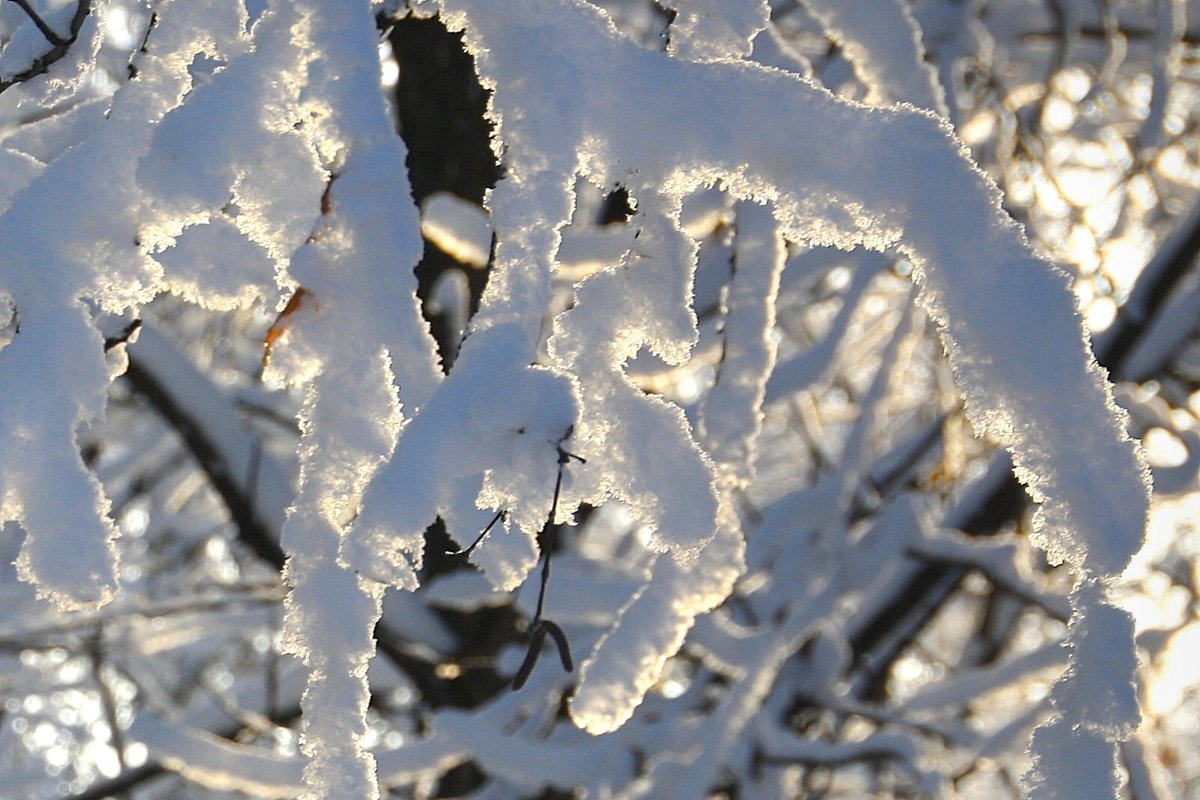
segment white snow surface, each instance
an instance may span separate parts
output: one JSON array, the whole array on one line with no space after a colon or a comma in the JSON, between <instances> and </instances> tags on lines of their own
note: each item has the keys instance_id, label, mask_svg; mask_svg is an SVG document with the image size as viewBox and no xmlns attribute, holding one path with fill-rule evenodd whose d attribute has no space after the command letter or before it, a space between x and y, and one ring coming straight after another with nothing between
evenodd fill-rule
<instances>
[{"instance_id":1,"label":"white snow surface","mask_svg":"<svg viewBox=\"0 0 1200 800\"><path fill-rule=\"evenodd\" d=\"M465 548L498 510L505 510L517 531L495 530L479 548L477 560L497 588L510 589L519 584L538 560L532 540L548 520L558 469L558 446L568 438L576 415L576 399L570 381L543 368L529 365L523 332L512 324L501 324L469 335L454 368L425 408L405 427L396 452L368 489L361 512L343 550L343 559L363 574L389 584L416 589L425 530L440 514L445 517L450 534Z\"/></svg>"},{"instance_id":2,"label":"white snow surface","mask_svg":"<svg viewBox=\"0 0 1200 800\"><path fill-rule=\"evenodd\" d=\"M735 60L750 55L754 38L769 24L770 10L767 0L665 0L659 5L677 11L676 16L670 27L668 52L679 58L701 60Z\"/></svg>"},{"instance_id":3,"label":"white snow surface","mask_svg":"<svg viewBox=\"0 0 1200 800\"><path fill-rule=\"evenodd\" d=\"M945 96L932 65L925 63L920 29L905 0L857 0L850 2L835 0L803 0L804 5L825 26L827 34L842 47L853 65L858 76L867 87L866 103L873 105L886 105L898 102L904 102L948 116Z\"/></svg>"}]
</instances>

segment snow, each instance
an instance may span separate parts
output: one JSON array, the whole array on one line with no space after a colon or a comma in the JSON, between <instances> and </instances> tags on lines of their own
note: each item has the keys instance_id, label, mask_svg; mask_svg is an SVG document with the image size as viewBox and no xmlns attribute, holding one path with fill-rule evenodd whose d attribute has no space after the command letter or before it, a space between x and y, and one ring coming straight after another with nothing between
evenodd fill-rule
<instances>
[{"instance_id":1,"label":"snow","mask_svg":"<svg viewBox=\"0 0 1200 800\"><path fill-rule=\"evenodd\" d=\"M206 222L186 228L176 240L173 247L156 258L165 270L169 290L185 299L216 310L229 310L248 306L256 299L274 290L275 262L264 248L244 236L236 227L234 221L224 216L217 216Z\"/></svg>"},{"instance_id":2,"label":"snow","mask_svg":"<svg viewBox=\"0 0 1200 800\"><path fill-rule=\"evenodd\" d=\"M1035 763L1022 779L1032 800L1074 797L1114 797L1118 783L1116 765L1119 741L1130 737L1141 721L1136 680L1137 652L1125 644L1133 640L1134 624L1131 614L1106 602L1106 585L1101 579L1081 578L1071 594L1075 612L1068 627L1067 645L1070 650L1067 668L1051 690L1050 700L1059 713L1035 729L1030 747Z\"/></svg>"},{"instance_id":3,"label":"snow","mask_svg":"<svg viewBox=\"0 0 1200 800\"><path fill-rule=\"evenodd\" d=\"M747 56L751 50L751 43L759 32L769 25L770 10L766 0L665 0L662 6L677 11L676 16L670 27L668 52L679 58L701 60L735 60Z\"/></svg>"},{"instance_id":4,"label":"snow","mask_svg":"<svg viewBox=\"0 0 1200 800\"><path fill-rule=\"evenodd\" d=\"M579 229L573 226L565 231L556 258L557 262L556 273L561 278L577 280L621 260L634 244L633 231L626 226L611 226L593 229Z\"/></svg>"},{"instance_id":5,"label":"snow","mask_svg":"<svg viewBox=\"0 0 1200 800\"><path fill-rule=\"evenodd\" d=\"M572 718L589 733L598 734L614 731L626 722L660 675L667 658L676 652L697 616L715 607L728 593L741 570L742 544L735 531L719 535L702 551L692 569L687 571L671 559L658 559L653 576L622 610L617 622L580 668L580 685L570 704Z\"/></svg>"},{"instance_id":6,"label":"snow","mask_svg":"<svg viewBox=\"0 0 1200 800\"><path fill-rule=\"evenodd\" d=\"M948 112L943 91L932 66L924 62L924 54L919 27L907 4L900 0L860 0L851 4L833 0L803 0L804 4L824 26L828 35L842 47L860 79L868 88L865 102L871 105L886 105L898 102L904 102L948 116Z\"/></svg>"},{"instance_id":7,"label":"snow","mask_svg":"<svg viewBox=\"0 0 1200 800\"><path fill-rule=\"evenodd\" d=\"M293 589L286 603L285 644L311 667L310 683L303 699L307 796L378 796L374 761L364 749L367 663L374 651L372 629L379 616L383 587L360 578L337 563L342 528L354 514L369 474L391 451L402 420L395 382L409 406L418 408L439 381L432 341L418 312L414 279L398 280L420 255L418 218L404 181L404 154L378 90L374 21L365 8L351 15L324 2L269 7L255 26L253 46L245 38L245 13L228 15L230 29L204 45L204 52L227 62L165 118L136 174L153 196L158 217L142 231L148 246L158 250L170 284L212 305L232 306L271 293L273 282L302 286L311 297L289 321L288 338L274 347L267 377L305 387L300 488L283 529L283 543L291 556L284 576ZM213 237L220 237L225 254L232 243L249 257L235 277L203 256ZM338 403L346 385L356 386L356 404Z\"/></svg>"},{"instance_id":8,"label":"snow","mask_svg":"<svg viewBox=\"0 0 1200 800\"><path fill-rule=\"evenodd\" d=\"M733 281L727 287L723 297L721 330L723 338L722 363L718 365L715 385L706 397L702 406L698 434L711 458L718 463L732 465L753 465L755 443L762 424L762 406L768 379L774 365L776 347L771 335L775 324L775 306L785 254L782 241L777 235L774 219L766 209L750 204L742 204L737 210L737 234ZM737 479L745 483L752 475L739 475Z\"/></svg>"},{"instance_id":9,"label":"snow","mask_svg":"<svg viewBox=\"0 0 1200 800\"><path fill-rule=\"evenodd\" d=\"M177 722L169 722L147 711L141 711L125 732L131 741L144 743L150 758L176 771L209 790L225 792L236 791L263 798L294 798L305 791L303 758L278 754L260 747L236 744L200 729ZM405 743L402 749L378 753L380 783L389 785L415 782L425 775L436 776L464 761L476 742L470 737L449 736L449 732L455 729L452 716L448 714L440 718L435 733L423 739Z\"/></svg>"},{"instance_id":10,"label":"snow","mask_svg":"<svg viewBox=\"0 0 1200 800\"><path fill-rule=\"evenodd\" d=\"M152 298L160 271L136 247L144 203L131 181L135 165L153 130L151 126L187 80L185 62L198 47L195 37L212 4L200 1L179 14L177 27L166 21L162 41L165 57L146 58L146 79L115 100L107 122L95 136L53 161L24 189L12 196L9 210L0 220L0 234L6 243L6 257L0 268L0 282L13 300L21 331L0 354L0 372L7 384L23 388L7 393L0 409L3 428L15 437L0 462L4 519L21 521L28 535L19 560L21 576L63 607L92 607L110 600L115 590L114 528L107 516L108 505L94 476L83 465L73 439L78 424L102 413L109 377L100 336L81 301L86 296L103 309L117 312ZM43 224L49 218L60 221L54 227ZM74 553L71 559L60 558L63 551Z\"/></svg>"},{"instance_id":11,"label":"snow","mask_svg":"<svg viewBox=\"0 0 1200 800\"><path fill-rule=\"evenodd\" d=\"M41 136L13 134L0 150L0 289L13 314L12 339L0 351L0 431L0 516L26 529L19 574L63 608L97 608L117 592L114 526L100 484L79 458L76 430L103 413L112 372L94 312L128 313L166 290L213 310L302 298L272 350L264 378L302 393L299 487L280 526L288 560L284 644L310 671L303 704L303 758L277 758L144 715L132 730L164 764L213 788L277 796L378 798L381 778L434 774L470 757L521 790L573 784L589 751L587 737L534 744L454 710L435 715L426 740L379 761L367 748L368 668L387 589L418 590L427 527L439 518L463 548L500 518L469 557L483 578L443 577L428 598L448 608L475 609L522 585L542 557L536 539L547 524L569 524L581 506L620 502L654 553L601 579L576 572L567 586L618 589L615 597L551 598L551 615L589 632L569 715L587 734L620 734L693 629L737 678L712 715L691 726L693 762L661 758L646 766L644 789L697 797L710 789L788 661L814 635L814 683L830 696L848 650L826 633L864 609L831 607L866 574L893 581L904 546L984 570L998 583L1018 583L1012 548L933 534L921 504L904 494L859 531L846 521L869 462L866 444L908 335L926 314L937 326L976 431L1007 449L1037 508L1031 540L1075 571L1066 671L1049 695L1055 716L1035 733L1031 797L1111 796L1116 744L1138 725L1132 619L1113 605L1107 590L1141 544L1148 503L1147 471L1088 343L1065 275L1037 258L951 130L912 15L899 0L805 5L843 47L877 108L837 98L805 77L808 66L777 39L765 1L674 0L667 54L625 39L597 7L579 0L419 0L464 34L486 88L505 174L480 208L443 194L413 206L401 143L379 89L377 34L369 3L316 0L269 3L249 32L246 6L235 0L162 2L152 44L102 116L99 102L66 113ZM755 472L765 405L823 381L874 280L897 254L912 263L917 306L885 319L892 336L865 388L838 470L770 508L768 523L801 518L801 525L747 525L738 501ZM776 304L785 267L785 244L874 252L858 261L823 340L776 366ZM708 391L693 413L635 383L636 358L686 365L701 341L696 309L698 241L726 225L733 200L733 269L719 279L718 319L703 339L719 353ZM415 293L421 234L470 267L493 267L452 369L443 375ZM129 350L175 390L236 475L254 458L237 419L151 327ZM768 608L775 627L752 633L696 621L725 601L745 570L803 583L809 605ZM580 182L627 190L636 209L627 226L566 235ZM814 760L912 756L912 740L880 732L849 746L776 738L777 753ZM454 641L410 596L393 594L388 606L446 650ZM441 286L433 299L467 323L461 279ZM292 489L276 466L262 483L278 515ZM536 675L556 713L562 676ZM1022 669L1057 663L1059 654L1047 649ZM79 43L98 47L97 20ZM29 48L16 39L6 58Z\"/></svg>"},{"instance_id":12,"label":"snow","mask_svg":"<svg viewBox=\"0 0 1200 800\"><path fill-rule=\"evenodd\" d=\"M342 555L348 564L377 580L412 589L417 587L415 571L421 564L424 530L442 513L451 535L463 548L470 544L497 511L506 510L514 531L494 529L472 556L498 588L511 589L520 583L538 560L532 542L547 520L558 469L558 448L561 442L568 448L577 399L569 382L547 370L529 366L524 351L524 333L514 325L499 325L472 333L464 343L453 370L430 401L404 429L395 454L371 485Z\"/></svg>"},{"instance_id":13,"label":"snow","mask_svg":"<svg viewBox=\"0 0 1200 800\"><path fill-rule=\"evenodd\" d=\"M270 7L254 28L260 48L251 55L276 60L290 70L269 86L283 93L258 111L277 126L294 114L305 121L300 131L328 177L324 189L309 208L321 216L289 263L288 277L305 288L314 301L302 305L291 323L288 343L272 359L269 376L305 387L305 402L301 412L300 487L282 534L290 557L284 573L291 590L285 606L284 641L311 669L303 700L306 797L379 797L374 758L364 748L368 702L367 665L375 650L373 628L380 615L384 587L345 568L338 559L344 528L357 511L367 481L392 450L403 421L401 402L414 412L430 397L439 380L432 339L419 313L410 266L420 257L419 221L404 176L404 151L379 90L374 20L366 6L349 15L341 3L316 1ZM271 103L298 104L280 121ZM341 402L347 385L355 386L356 403ZM268 204L255 203L255 210L275 210ZM207 86L238 66L236 61ZM268 164L267 185L275 175Z\"/></svg>"},{"instance_id":14,"label":"snow","mask_svg":"<svg viewBox=\"0 0 1200 800\"><path fill-rule=\"evenodd\" d=\"M1080 729L1063 717L1056 717L1052 722L1036 729L1030 747L1034 757L1034 769L1022 780L1027 800L1073 800L1080 797L1095 798L1116 797L1118 785L1117 748L1100 733L1092 730Z\"/></svg>"},{"instance_id":15,"label":"snow","mask_svg":"<svg viewBox=\"0 0 1200 800\"><path fill-rule=\"evenodd\" d=\"M268 24L259 31L253 49L245 34L246 12L239 4L239 12L228 14L225 30L210 31L202 54L225 62L221 70L193 90L155 127L151 150L139 161L137 176L140 187L153 195L157 219L141 233L149 245L158 249L169 246L182 228L206 222L218 215L230 215L237 228L279 260L300 246L310 231L316 210L314 199L323 189L324 177L302 134L291 126L300 122L299 89L290 75L303 67L304 51L271 39L286 36Z\"/></svg>"},{"instance_id":16,"label":"snow","mask_svg":"<svg viewBox=\"0 0 1200 800\"><path fill-rule=\"evenodd\" d=\"M0 150L0 213L7 209L11 197L30 184L40 172L44 165L31 156L20 151L5 147Z\"/></svg>"},{"instance_id":17,"label":"snow","mask_svg":"<svg viewBox=\"0 0 1200 800\"><path fill-rule=\"evenodd\" d=\"M1051 699L1055 706L1073 718L1082 728L1103 732L1112 742L1127 738L1137 727L1141 718L1138 703L1136 682L1137 656L1131 649L1114 647L1114 643L1132 640L1134 630L1133 620L1129 613L1104 602L1098 596L1097 587L1084 585L1076 589L1074 600L1077 605L1087 602L1092 606L1073 618L1068 630L1067 644L1070 649L1070 660L1067 670L1051 692Z\"/></svg>"},{"instance_id":18,"label":"snow","mask_svg":"<svg viewBox=\"0 0 1200 800\"><path fill-rule=\"evenodd\" d=\"M594 503L612 496L626 503L648 528L658 549L670 552L681 561L691 560L714 534L718 501L710 462L692 438L680 409L638 390L625 379L621 366L643 346L670 363L682 363L696 337L695 318L688 302L695 265L694 244L674 228L678 210L654 213L645 199L633 223L642 230L638 245L617 268L598 273L577 286L574 306L558 318L548 348L556 364L578 376L582 391L578 452L589 464L574 471L578 482L566 496ZM672 311L664 314L657 299L673 298Z\"/></svg>"},{"instance_id":19,"label":"snow","mask_svg":"<svg viewBox=\"0 0 1200 800\"><path fill-rule=\"evenodd\" d=\"M1094 575L1118 573L1140 544L1148 504L1144 470L1086 344L1065 277L1031 255L1018 228L1000 213L995 189L964 157L950 132L934 118L905 108L870 110L844 102L794 77L740 63L680 63L626 43L588 6L561 1L552 14L455 0L444 0L443 9L454 26L471 23L465 32L486 83L495 88L491 109L513 181L532 188L519 192L521 209L540 202L545 220L562 220L564 184L550 176L575 167L598 184L624 183L638 202L642 239L621 266L592 276L577 288L575 306L558 320L550 351L559 367L578 375L581 385L580 453L589 459L575 492L593 482L591 498L617 495L651 527L659 546L689 557L712 534L715 504L698 516L693 502L677 513L662 486L653 505L601 473L614 457L599 446L639 419L659 414L655 429L688 435L655 400L623 393L619 365L644 343L670 362L683 359L695 336L691 321L637 316L640 285L661 286L652 296L662 297L673 260L686 288L692 256L686 242L674 243L678 201L695 189L717 181L736 196L771 201L783 235L816 244L898 248L914 263L921 304L939 325L975 427L1011 449L1019 475L1040 505L1033 535L1055 561L1066 559ZM674 486L701 486L708 465L681 441L670 450ZM576 704L585 725L594 716L602 729L622 715L589 698L587 671ZM621 483L654 486L653 471L622 465ZM684 142L641 135L682 125L694 134ZM573 124L546 124L534 112L550 108ZM580 69L541 69L538 60L552 56ZM686 540L663 527L678 519L688 519ZM835 148L791 148L794 140L837 143ZM491 201L494 217L511 197L498 189ZM584 341L611 341L608 352L584 349ZM1099 503L1092 488L1098 481L1114 487ZM552 54L519 43L553 41ZM1076 343L1047 353L1044 341ZM1095 464L1104 474L1091 478L1085 464ZM786 125L793 135L782 140L774 132ZM638 429L643 450L650 427ZM497 224L502 251L507 231Z\"/></svg>"},{"instance_id":20,"label":"snow","mask_svg":"<svg viewBox=\"0 0 1200 800\"><path fill-rule=\"evenodd\" d=\"M465 8L475 23L467 41L477 52L485 79L498 85L492 104L514 173L524 173L520 153L538 153L541 173L579 162L583 172L598 182L624 181L638 198L640 186L678 197L706 183L721 181L731 193L773 201L784 236L820 244L898 246L915 264L921 303L940 326L975 426L1012 449L1019 473L1041 504L1035 535L1055 560L1068 558L1101 574L1116 572L1138 547L1147 505L1143 470L1124 434L1102 377L1088 353L1064 276L1030 254L1018 228L1000 214L995 189L967 161L949 133L935 118L904 109L868 110L843 102L795 78L746 64L686 64L655 55L623 41L588 7L562 2L559 15L495 14L463 0L444 4L452 20ZM536 68L533 50L511 43L554 38L537 27L553 17L561 43L556 51L589 68L587 73ZM1118 471L1112 485L1124 488L1098 503L1078 465L1090 461ZM508 102L521 109L552 108L578 121L573 125L537 125L535 115L506 112ZM662 142L639 133L682 125L695 133L687 142ZM723 126L718 121L753 119L750 109L770 109L755 125ZM1048 340L1079 343L1049 356L1037 343ZM792 140L838 143L836 148L791 149ZM1080 398L1068 411L1056 399L1067 395ZM784 140L772 133L786 124L794 135ZM1030 297L1046 298L1035 311L1027 305ZM500 80L520 73L521 83ZM809 120L821 129L804 130Z\"/></svg>"},{"instance_id":21,"label":"snow","mask_svg":"<svg viewBox=\"0 0 1200 800\"><path fill-rule=\"evenodd\" d=\"M51 57L48 68L44 73L11 85L7 90L18 96L17 103L25 102L50 107L73 97L89 76L90 68L102 41L104 25L102 18L106 9L102 6L93 13L84 15L74 40L64 52L58 52L55 47L24 12L14 5L5 8L0 20L0 35L6 42L0 56L0 82L7 83L31 70L39 60ZM71 40L72 23L77 16L75 3L56 0L41 2L35 1L30 5L53 32L63 41ZM6 103L14 98L5 98Z\"/></svg>"},{"instance_id":22,"label":"snow","mask_svg":"<svg viewBox=\"0 0 1200 800\"><path fill-rule=\"evenodd\" d=\"M78 144L96 132L96 128L103 123L110 98L101 96L82 100L36 125L20 127L4 138L5 148L15 150L45 164L62 154L67 148ZM15 191L24 186L15 186L11 191Z\"/></svg>"}]
</instances>

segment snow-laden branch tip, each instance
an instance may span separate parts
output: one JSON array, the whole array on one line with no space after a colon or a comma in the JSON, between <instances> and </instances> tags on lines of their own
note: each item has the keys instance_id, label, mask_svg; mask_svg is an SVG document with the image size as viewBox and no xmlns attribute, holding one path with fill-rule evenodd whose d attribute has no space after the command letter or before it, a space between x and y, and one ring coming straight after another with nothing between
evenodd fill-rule
<instances>
[{"instance_id":1,"label":"snow-laden branch tip","mask_svg":"<svg viewBox=\"0 0 1200 800\"><path fill-rule=\"evenodd\" d=\"M770 203L783 235L797 241L842 247L896 248L914 263L919 302L936 322L955 370L972 424L1012 452L1017 474L1038 504L1033 538L1056 561L1068 560L1087 574L1113 576L1139 548L1148 508L1145 471L1103 375L1090 354L1065 276L1032 254L1019 228L1001 211L997 189L972 163L942 120L911 108L871 109L844 101L793 75L743 62L685 62L643 49L623 38L592 5L566 0L536 6L528 0L499 7L476 0L442 0L436 5L452 28L462 28L485 85L494 91L490 108L509 176L489 200L498 238L497 279L489 286L478 324L512 313L534 295L519 288L538 273L504 258L506 248L529 254L528 262L550 268L557 236L532 235L532 220L551 231L566 223L574 173L601 185L624 185L638 202L642 237L622 266L596 274L577 287L575 306L558 320L550 348L556 368L575 377L580 397L582 454L589 458L567 496L595 503L613 495L629 500L665 549L692 554L715 532L715 512L704 532L690 510L687 539L679 540L641 495L664 485L652 475L624 470L631 442L618 437L623 430L662 412L653 402L624 400L622 365L641 345L674 362L684 359L695 337L693 321L674 303L643 308L633 290L677 261L686 305L693 255L678 243L678 206L688 194L715 183L740 198ZM678 458L672 486L693 485L687 496L718 498L701 477L706 459ZM654 427L692 437L664 416ZM687 463L695 463L696 477L679 480ZM586 664L579 697L590 697ZM664 281L655 297L679 291ZM599 351L582 343L597 340L611 343Z\"/></svg>"}]
</instances>

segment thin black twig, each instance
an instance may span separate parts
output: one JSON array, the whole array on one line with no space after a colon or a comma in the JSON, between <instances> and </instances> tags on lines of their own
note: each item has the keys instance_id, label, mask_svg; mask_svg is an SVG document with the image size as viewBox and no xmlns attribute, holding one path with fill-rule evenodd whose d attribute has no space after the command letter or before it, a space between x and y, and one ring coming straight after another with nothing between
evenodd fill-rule
<instances>
[{"instance_id":1,"label":"thin black twig","mask_svg":"<svg viewBox=\"0 0 1200 800\"><path fill-rule=\"evenodd\" d=\"M548 585L551 568L551 553L548 549L542 553L542 565L539 591L535 613L533 620L535 625L541 621L543 617L543 607Z\"/></svg>"},{"instance_id":2,"label":"thin black twig","mask_svg":"<svg viewBox=\"0 0 1200 800\"><path fill-rule=\"evenodd\" d=\"M50 44L56 47L60 47L67 44L66 40L59 36L41 17L30 5L27 0L11 0L22 9Z\"/></svg>"},{"instance_id":3,"label":"thin black twig","mask_svg":"<svg viewBox=\"0 0 1200 800\"><path fill-rule=\"evenodd\" d=\"M564 468L573 458L581 463L586 463L586 459L563 449L561 441L557 444L558 460L558 469L551 507L546 524L546 530L551 530L555 528L555 521L564 475ZM545 596L550 573L551 551L548 547L543 549L543 558L540 587L534 620L534 624L541 621ZM564 440L572 434L570 429L562 439Z\"/></svg>"},{"instance_id":4,"label":"thin black twig","mask_svg":"<svg viewBox=\"0 0 1200 800\"><path fill-rule=\"evenodd\" d=\"M52 30L33 10L28 4L27 0L11 0L21 7L52 46L50 50L33 61L29 68L4 80L0 80L0 93L17 84L31 79L48 71L49 67L66 56L78 37L84 22L89 17L91 10L91 0L78 0L76 11L71 21L69 35L65 39Z\"/></svg>"},{"instance_id":5,"label":"thin black twig","mask_svg":"<svg viewBox=\"0 0 1200 800\"><path fill-rule=\"evenodd\" d=\"M149 41L152 31L156 28L158 21L158 17L157 12L152 12L138 49L130 56L130 61L127 68L128 72L128 76L131 80L138 77L140 70L135 62L138 56L146 53Z\"/></svg>"},{"instance_id":6,"label":"thin black twig","mask_svg":"<svg viewBox=\"0 0 1200 800\"><path fill-rule=\"evenodd\" d=\"M568 672L573 672L573 663L567 638L559 625L543 616L544 606L551 571L552 551L550 547L542 546L542 564L539 590L535 612L529 629L530 643L525 659L514 677L512 687L515 692L524 686L536 665L547 635L553 640L558 651L563 668ZM586 463L586 459L564 449L561 443L571 436L573 430L569 429L556 446L558 454L558 467L551 507L543 530L544 534L556 529L555 521L564 477L564 468L573 459L581 463Z\"/></svg>"},{"instance_id":7,"label":"thin black twig","mask_svg":"<svg viewBox=\"0 0 1200 800\"><path fill-rule=\"evenodd\" d=\"M507 509L501 509L495 515L482 531L468 547L455 551L446 551L446 556L459 557L469 556L482 542L495 525L501 520L507 518Z\"/></svg>"}]
</instances>

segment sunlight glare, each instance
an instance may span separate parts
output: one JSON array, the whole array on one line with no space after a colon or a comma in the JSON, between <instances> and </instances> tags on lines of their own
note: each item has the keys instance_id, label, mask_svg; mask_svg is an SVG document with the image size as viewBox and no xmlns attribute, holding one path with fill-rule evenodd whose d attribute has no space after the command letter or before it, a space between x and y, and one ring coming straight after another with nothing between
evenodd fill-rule
<instances>
[{"instance_id":1,"label":"sunlight glare","mask_svg":"<svg viewBox=\"0 0 1200 800\"><path fill-rule=\"evenodd\" d=\"M141 766L146 763L149 754L146 745L140 742L131 742L124 747L124 759L128 767L135 768Z\"/></svg>"},{"instance_id":2,"label":"sunlight glare","mask_svg":"<svg viewBox=\"0 0 1200 800\"><path fill-rule=\"evenodd\" d=\"M109 44L121 50L129 50L136 44L137 40L134 30L133 20L127 8L120 4L114 4L108 10L104 17L105 25L105 33Z\"/></svg>"},{"instance_id":3,"label":"sunlight glare","mask_svg":"<svg viewBox=\"0 0 1200 800\"><path fill-rule=\"evenodd\" d=\"M385 89L393 89L399 81L400 69L389 41L383 40L378 47L381 71L381 86Z\"/></svg>"}]
</instances>

